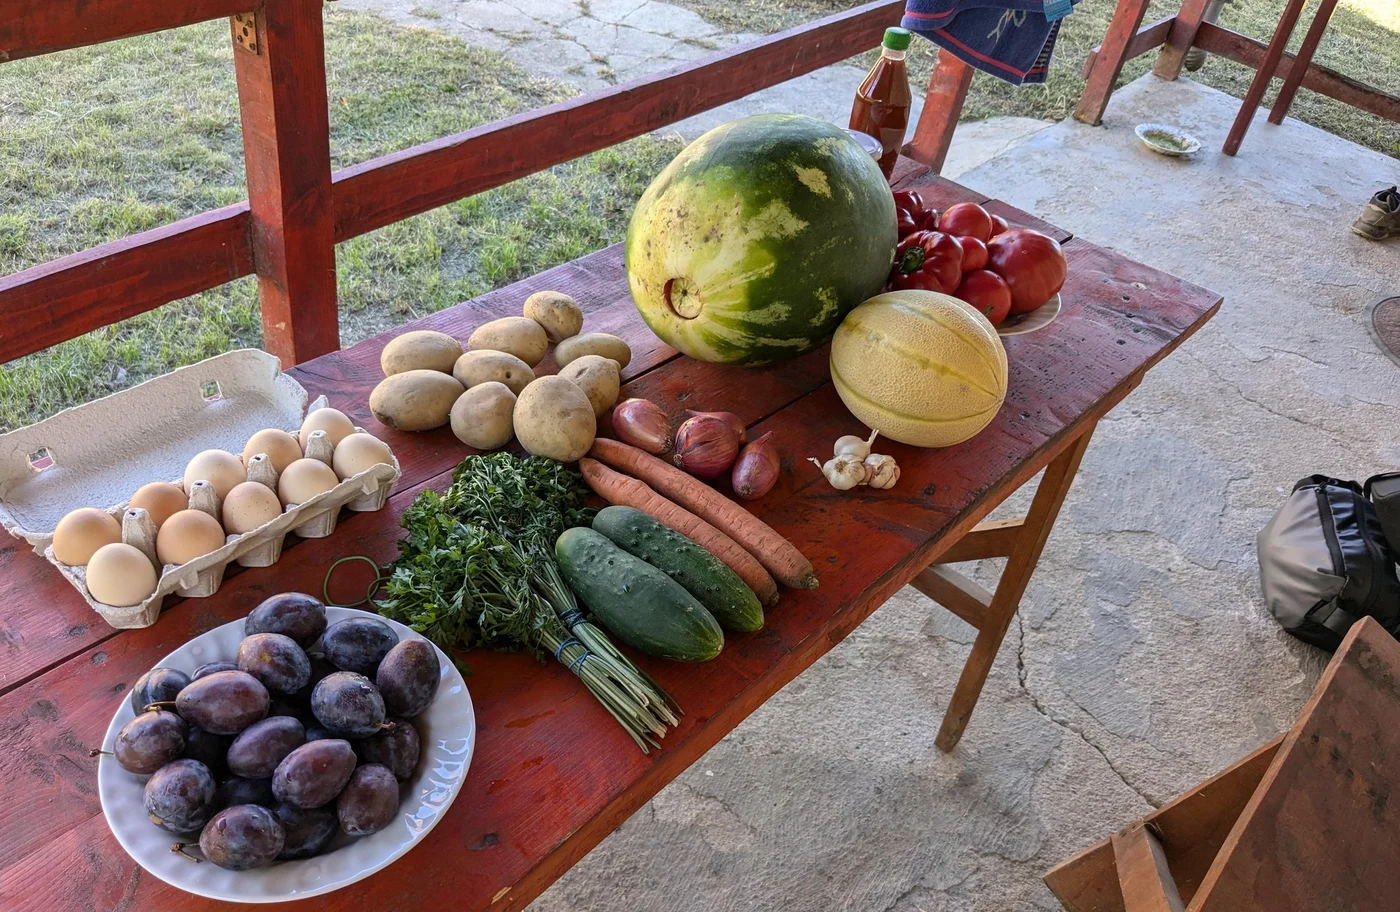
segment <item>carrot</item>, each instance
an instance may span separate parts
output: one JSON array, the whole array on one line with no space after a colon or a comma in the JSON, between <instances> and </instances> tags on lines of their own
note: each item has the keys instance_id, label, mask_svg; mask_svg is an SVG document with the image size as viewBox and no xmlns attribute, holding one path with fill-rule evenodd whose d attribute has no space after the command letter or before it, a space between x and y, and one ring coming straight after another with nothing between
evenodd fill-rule
<instances>
[{"instance_id":1,"label":"carrot","mask_svg":"<svg viewBox=\"0 0 1400 912\"><path fill-rule=\"evenodd\" d=\"M754 592L764 606L771 606L778 601L777 583L757 560L729 537L703 520L657 494L643 482L617 472L592 459L584 458L579 461L579 468L585 480L596 493L610 504L628 506L642 511L664 525L685 536L710 552L738 575Z\"/></svg>"},{"instance_id":2,"label":"carrot","mask_svg":"<svg viewBox=\"0 0 1400 912\"><path fill-rule=\"evenodd\" d=\"M610 439L597 438L589 452L590 456L616 469L633 475L676 504L687 509L725 533L756 558L780 583L795 588L816 588L818 584L812 565L792 544L756 517L704 483L639 449Z\"/></svg>"}]
</instances>

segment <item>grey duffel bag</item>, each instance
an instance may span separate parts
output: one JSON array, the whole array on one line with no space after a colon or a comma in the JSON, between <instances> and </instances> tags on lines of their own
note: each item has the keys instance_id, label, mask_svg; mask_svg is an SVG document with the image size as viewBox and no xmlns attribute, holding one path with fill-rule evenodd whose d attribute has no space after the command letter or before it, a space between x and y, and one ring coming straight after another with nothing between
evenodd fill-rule
<instances>
[{"instance_id":1,"label":"grey duffel bag","mask_svg":"<svg viewBox=\"0 0 1400 912\"><path fill-rule=\"evenodd\" d=\"M1262 591L1270 611L1284 629L1300 639L1334 652L1351 625L1362 617L1371 616L1395 636L1400 630L1400 583L1397 579L1395 556L1385 537L1378 513L1360 484L1317 475L1300 480L1281 509L1258 535L1258 553Z\"/></svg>"}]
</instances>

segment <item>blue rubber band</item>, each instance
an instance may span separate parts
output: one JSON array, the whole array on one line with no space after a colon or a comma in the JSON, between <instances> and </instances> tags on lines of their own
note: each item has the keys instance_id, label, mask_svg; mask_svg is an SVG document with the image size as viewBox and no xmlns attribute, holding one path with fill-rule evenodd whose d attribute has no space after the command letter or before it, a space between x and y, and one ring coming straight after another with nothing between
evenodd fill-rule
<instances>
[{"instance_id":1,"label":"blue rubber band","mask_svg":"<svg viewBox=\"0 0 1400 912\"><path fill-rule=\"evenodd\" d=\"M582 654L575 659L569 666L569 670L573 673L578 674L578 670L588 657L589 657L593 654L585 647Z\"/></svg>"},{"instance_id":2,"label":"blue rubber band","mask_svg":"<svg viewBox=\"0 0 1400 912\"><path fill-rule=\"evenodd\" d=\"M554 652L554 656L556 660L560 660L561 654L568 646L573 645L584 646L579 640L571 636L563 640Z\"/></svg>"},{"instance_id":3,"label":"blue rubber band","mask_svg":"<svg viewBox=\"0 0 1400 912\"><path fill-rule=\"evenodd\" d=\"M584 617L582 610L577 607L573 607L560 615L560 620L565 626L571 630L575 626L583 621Z\"/></svg>"}]
</instances>

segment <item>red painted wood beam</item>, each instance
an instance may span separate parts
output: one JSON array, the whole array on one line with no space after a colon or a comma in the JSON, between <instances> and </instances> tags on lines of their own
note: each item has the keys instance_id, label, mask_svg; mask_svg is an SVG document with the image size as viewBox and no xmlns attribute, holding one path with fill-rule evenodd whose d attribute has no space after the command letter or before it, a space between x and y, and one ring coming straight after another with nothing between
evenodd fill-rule
<instances>
[{"instance_id":1,"label":"red painted wood beam","mask_svg":"<svg viewBox=\"0 0 1400 912\"><path fill-rule=\"evenodd\" d=\"M253 262L258 279L264 335L263 347L289 366L339 349L327 96L321 0L271 0L256 11L256 50L235 43L233 50L237 77L250 203ZM234 21L235 34L243 27Z\"/></svg>"},{"instance_id":2,"label":"red painted wood beam","mask_svg":"<svg viewBox=\"0 0 1400 912\"><path fill-rule=\"evenodd\" d=\"M252 0L161 0L157 2L134 2L130 0L5 0L0 18L0 61L38 55L75 47L90 45L230 16L255 6Z\"/></svg>"},{"instance_id":3,"label":"red painted wood beam","mask_svg":"<svg viewBox=\"0 0 1400 912\"><path fill-rule=\"evenodd\" d=\"M246 202L199 214L167 225L122 238L0 278L0 364L148 311L156 306L222 285L252 272L248 206Z\"/></svg>"}]
</instances>

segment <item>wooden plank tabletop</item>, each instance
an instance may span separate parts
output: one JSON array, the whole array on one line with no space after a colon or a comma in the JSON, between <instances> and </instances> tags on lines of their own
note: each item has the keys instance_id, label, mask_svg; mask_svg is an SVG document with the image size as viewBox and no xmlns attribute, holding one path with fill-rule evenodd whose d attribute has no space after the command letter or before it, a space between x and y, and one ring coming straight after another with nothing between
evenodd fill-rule
<instances>
[{"instance_id":1,"label":"wooden plank tabletop","mask_svg":"<svg viewBox=\"0 0 1400 912\"><path fill-rule=\"evenodd\" d=\"M295 377L393 446L405 475L383 512L348 515L329 539L295 540L276 566L232 572L214 597L176 602L149 629L115 632L105 626L56 572L21 544L5 542L0 560L0 779L8 799L0 830L0 909L190 911L230 907L184 894L143 873L116 843L101 815L90 748L99 742L117 704L138 676L187 639L243 615L271 592L319 591L326 568L336 557L363 553L383 563L394 556L398 517L420 489L446 487L453 467L469 452L447 430L405 435L377 424L366 409L367 395L380 378L377 356L389 337L412 328L435 328L464 339L475 325L518 310L527 294L547 287L571 293L587 312L586 329L616 332L634 348L623 394L651 398L675 415L686 408L736 410L757 434L772 430L785 452L782 478L771 494L749 506L811 558L821 583L818 590L785 591L762 631L730 638L718 659L699 666L640 660L687 712L660 751L644 757L567 670L519 655L472 654L469 684L477 710L478 749L463 791L440 825L404 859L353 888L365 909L522 909L532 898L781 687L837 643L918 571L1045 465L1140 381L1142 374L1206 322L1219 306L1220 296L1080 240L999 202L994 205L1011 223L1048 228L1064 241L1070 268L1061 318L1039 333L1006 338L1011 380L1005 406L987 430L961 446L932 451L886 443L904 473L895 489L836 493L803 457L827 453L835 436L861 430L828 383L825 350L761 370L723 367L681 357L652 337L630 303L620 247L609 248L297 368ZM895 181L918 189L936 206L987 199L902 160ZM333 908L343 893L286 905L298 910ZM355 591L354 568L347 568L345 593Z\"/></svg>"}]
</instances>

